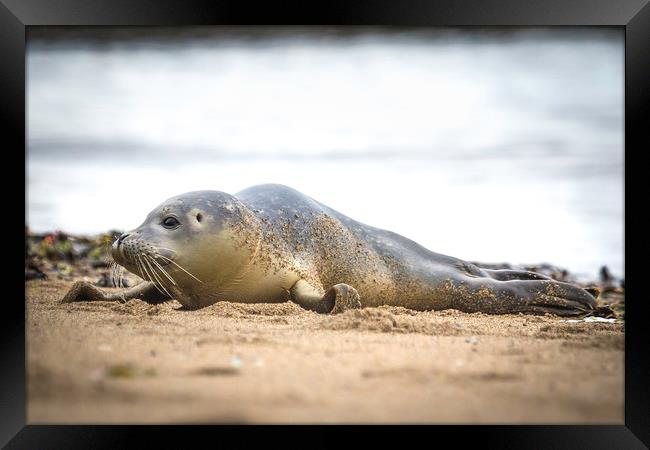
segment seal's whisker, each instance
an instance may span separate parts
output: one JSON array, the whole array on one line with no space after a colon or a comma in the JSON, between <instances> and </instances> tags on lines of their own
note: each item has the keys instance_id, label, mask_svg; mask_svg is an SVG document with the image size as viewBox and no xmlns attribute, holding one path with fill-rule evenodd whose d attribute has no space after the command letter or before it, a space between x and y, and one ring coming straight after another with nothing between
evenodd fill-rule
<instances>
[{"instance_id":1,"label":"seal's whisker","mask_svg":"<svg viewBox=\"0 0 650 450\"><path fill-rule=\"evenodd\" d=\"M146 281L146 279L143 272L140 264L137 259L134 258L133 260L138 268L138 269L140 272L139 276L144 280Z\"/></svg>"},{"instance_id":2,"label":"seal's whisker","mask_svg":"<svg viewBox=\"0 0 650 450\"><path fill-rule=\"evenodd\" d=\"M151 279L151 275L147 272L141 259L139 255L136 255L137 259L133 258L136 263L140 272L140 274L143 280L151 282L154 286L159 292L163 293L157 285L155 281L156 280Z\"/></svg>"},{"instance_id":3,"label":"seal's whisker","mask_svg":"<svg viewBox=\"0 0 650 450\"><path fill-rule=\"evenodd\" d=\"M141 256L143 257L145 263L149 269L149 270L151 274L155 279L159 287L164 291L166 295L170 297L172 296L169 292L165 286L165 285L156 272L156 270L151 264L149 257L146 254Z\"/></svg>"},{"instance_id":4,"label":"seal's whisker","mask_svg":"<svg viewBox=\"0 0 650 450\"><path fill-rule=\"evenodd\" d=\"M119 270L121 267L115 262L113 262L112 273L112 279L114 287L120 287L119 274Z\"/></svg>"},{"instance_id":5,"label":"seal's whisker","mask_svg":"<svg viewBox=\"0 0 650 450\"><path fill-rule=\"evenodd\" d=\"M156 279L162 290L164 290L167 296L172 297L172 296L169 292L160 278L156 272L155 268L151 265L150 261L150 257L146 256L148 255L142 255L144 256L144 260L147 265L151 271L151 272Z\"/></svg>"},{"instance_id":6,"label":"seal's whisker","mask_svg":"<svg viewBox=\"0 0 650 450\"><path fill-rule=\"evenodd\" d=\"M177 251L164 247L157 247L154 249L158 250L160 249L169 251L173 253L174 254L178 253L177 252ZM163 255L158 255L161 256Z\"/></svg>"},{"instance_id":7,"label":"seal's whisker","mask_svg":"<svg viewBox=\"0 0 650 450\"><path fill-rule=\"evenodd\" d=\"M199 279L184 268L174 261L173 260L162 255L157 255L175 265L180 269L199 282L204 284L204 282Z\"/></svg>"},{"instance_id":8,"label":"seal's whisker","mask_svg":"<svg viewBox=\"0 0 650 450\"><path fill-rule=\"evenodd\" d=\"M170 298L174 298L174 296L172 293L172 287L164 279L160 281L164 288ZM160 272L156 267L152 267L152 268L154 271L155 272Z\"/></svg>"},{"instance_id":9,"label":"seal's whisker","mask_svg":"<svg viewBox=\"0 0 650 450\"><path fill-rule=\"evenodd\" d=\"M116 265L115 261L112 261L110 265L111 277L111 281L114 287L115 285L116 287L116 269L117 263Z\"/></svg>"},{"instance_id":10,"label":"seal's whisker","mask_svg":"<svg viewBox=\"0 0 650 450\"><path fill-rule=\"evenodd\" d=\"M166 295L158 284L157 282L152 276L147 269L145 265L142 261L141 255L138 254L137 257L140 262L142 268L146 274L149 278L149 279L156 288L161 294Z\"/></svg>"},{"instance_id":11,"label":"seal's whisker","mask_svg":"<svg viewBox=\"0 0 650 450\"><path fill-rule=\"evenodd\" d=\"M146 281L148 281L152 282L150 274L146 270L142 261L141 257L137 254L137 259L136 261L140 270L142 278Z\"/></svg>"},{"instance_id":12,"label":"seal's whisker","mask_svg":"<svg viewBox=\"0 0 650 450\"><path fill-rule=\"evenodd\" d=\"M111 279L113 286L114 287L118 287L117 272L118 270L117 263L113 262L111 265Z\"/></svg>"},{"instance_id":13,"label":"seal's whisker","mask_svg":"<svg viewBox=\"0 0 650 450\"><path fill-rule=\"evenodd\" d=\"M150 261L154 263L162 274L164 274L174 285L178 285L177 284L173 278L168 273L153 257L149 257Z\"/></svg>"},{"instance_id":14,"label":"seal's whisker","mask_svg":"<svg viewBox=\"0 0 650 450\"><path fill-rule=\"evenodd\" d=\"M119 265L116 263L117 284L118 289L119 288L123 287L122 281L124 272L124 267ZM125 294L125 290L123 289L122 288L121 294L121 298L123 302L126 302Z\"/></svg>"},{"instance_id":15,"label":"seal's whisker","mask_svg":"<svg viewBox=\"0 0 650 450\"><path fill-rule=\"evenodd\" d=\"M118 266L118 287L123 287L123 283L124 269L125 271L124 267L120 266Z\"/></svg>"},{"instance_id":16,"label":"seal's whisker","mask_svg":"<svg viewBox=\"0 0 650 450\"><path fill-rule=\"evenodd\" d=\"M156 284L156 280L154 279L153 278L151 274L145 265L141 255L137 255L138 260L140 261L140 265L141 269L144 273L146 276L146 280Z\"/></svg>"}]
</instances>

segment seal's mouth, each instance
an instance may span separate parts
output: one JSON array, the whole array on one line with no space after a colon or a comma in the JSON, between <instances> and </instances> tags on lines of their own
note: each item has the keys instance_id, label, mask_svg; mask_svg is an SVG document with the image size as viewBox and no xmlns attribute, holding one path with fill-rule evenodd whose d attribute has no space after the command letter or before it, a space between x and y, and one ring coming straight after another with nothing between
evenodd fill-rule
<instances>
[{"instance_id":1,"label":"seal's mouth","mask_svg":"<svg viewBox=\"0 0 650 450\"><path fill-rule=\"evenodd\" d=\"M125 262L135 263L138 257L143 257L154 258L159 264L164 266L174 262L176 251L166 248L160 247L140 239L125 239L124 235L113 242L111 249L112 256L118 263Z\"/></svg>"},{"instance_id":2,"label":"seal's mouth","mask_svg":"<svg viewBox=\"0 0 650 450\"><path fill-rule=\"evenodd\" d=\"M178 282L174 277L174 271L169 268L181 267L174 260L175 253L172 249L157 247L150 243L136 237L127 238L129 235L123 235L113 243L111 249L112 256L116 263L131 272L152 283L162 293L173 299L174 297L173 293L177 291Z\"/></svg>"},{"instance_id":3,"label":"seal's mouth","mask_svg":"<svg viewBox=\"0 0 650 450\"><path fill-rule=\"evenodd\" d=\"M115 241L112 246L111 252L116 263L141 277L146 281L152 282L159 291L171 298L175 298L173 292L179 293L179 281L177 277L181 272L203 284L203 282L178 262L175 257L176 251L162 246L157 246L138 237L128 235Z\"/></svg>"}]
</instances>

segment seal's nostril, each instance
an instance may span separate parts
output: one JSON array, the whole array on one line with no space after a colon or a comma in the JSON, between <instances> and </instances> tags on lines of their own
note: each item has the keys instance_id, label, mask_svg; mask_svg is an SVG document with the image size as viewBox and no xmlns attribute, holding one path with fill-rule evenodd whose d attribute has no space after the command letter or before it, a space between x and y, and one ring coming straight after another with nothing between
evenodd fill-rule
<instances>
[{"instance_id":1,"label":"seal's nostril","mask_svg":"<svg viewBox=\"0 0 650 450\"><path fill-rule=\"evenodd\" d=\"M124 233L118 238L117 242L118 246L120 245L125 238L129 236L129 233Z\"/></svg>"}]
</instances>

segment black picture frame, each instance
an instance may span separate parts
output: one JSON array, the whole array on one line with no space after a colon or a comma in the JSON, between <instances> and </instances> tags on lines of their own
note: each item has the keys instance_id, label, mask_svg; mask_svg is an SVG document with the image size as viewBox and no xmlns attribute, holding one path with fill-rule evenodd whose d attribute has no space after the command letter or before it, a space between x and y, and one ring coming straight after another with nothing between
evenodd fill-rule
<instances>
[{"instance_id":1,"label":"black picture frame","mask_svg":"<svg viewBox=\"0 0 650 450\"><path fill-rule=\"evenodd\" d=\"M650 122L647 111L650 107L650 7L647 0L579 0L569 1L501 0L375 1L274 2L159 0L0 0L0 108L6 129L1 138L5 142L2 164L5 168L3 208L18 211L26 206L19 197L12 198L21 174L17 169L22 162L26 174L25 158L19 157L19 148L25 149L25 49L26 27L44 25L236 25L240 24L317 25L480 26L616 26L625 28L625 220L625 260L632 260L632 253L647 251L643 234L647 227L644 223L643 176L634 176L634 170L643 170L643 154L650 150ZM648 405L650 368L646 336L647 299L640 289L647 257L636 264L626 264L625 383L625 424L618 426L471 426L461 429L452 426L418 427L432 445L450 439L456 445L475 439L489 448L647 448L650 444L650 409ZM0 444L17 449L46 448L125 448L144 433L152 448L154 439L168 449L175 440L194 446L202 439L213 446L221 445L225 437L237 438L243 444L250 435L249 427L149 427L51 426L25 425L25 306L7 291L0 314L2 338L0 404ZM309 427L310 441L337 444L341 440L328 436L331 428ZM17 288L22 281L18 266L12 263L5 274L6 285ZM22 244L17 237L9 237L13 228L4 235L3 249L17 252ZM363 433L383 440L389 427L373 428ZM261 427L273 434L282 429ZM8 162L10 154L16 157L15 165ZM637 203L632 199L636 194L642 198ZM11 219L17 230L22 225Z\"/></svg>"}]
</instances>

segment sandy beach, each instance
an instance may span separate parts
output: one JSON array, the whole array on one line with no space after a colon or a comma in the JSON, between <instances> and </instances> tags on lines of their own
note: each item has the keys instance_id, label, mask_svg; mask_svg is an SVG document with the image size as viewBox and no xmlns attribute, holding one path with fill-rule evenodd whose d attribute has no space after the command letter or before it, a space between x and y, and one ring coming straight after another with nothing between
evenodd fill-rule
<instances>
[{"instance_id":1,"label":"sandy beach","mask_svg":"<svg viewBox=\"0 0 650 450\"><path fill-rule=\"evenodd\" d=\"M25 268L27 422L31 424L383 423L470 424L624 424L625 261L624 254L625 32L619 27L485 28L279 27L265 29L245 27L169 29L30 27L26 55L26 215ZM320 288L291 298L307 298L340 282L381 288L361 296L368 301L400 298L398 304L416 307L432 286L401 274L435 272L452 266L474 277L477 271L445 255L488 269L526 270L585 288L598 297L597 317L471 314L453 310L419 312L399 307L375 307L322 315L293 304L244 304L221 302L194 311L173 300L155 306L142 301L61 303L64 296L77 280L115 293L122 277L111 260L110 246L124 233L152 220L151 209L184 192L215 190L237 196L251 186L282 183L359 223L331 239L337 223L326 213L314 228L298 212L311 212L311 201L250 203L251 214L271 218L277 204L283 232L260 234L271 241L287 239L289 252L259 239L245 270L227 274L241 252L220 252L219 239L194 240L196 230L214 230L210 220L150 244L195 252L200 265L229 283L205 283L217 292L190 289L199 298L224 298L235 286L260 287L245 298L258 300L272 288L297 286L297 276L280 285L247 269L285 258ZM425 255L420 246L443 256L402 258L400 241L375 229L388 230L415 242L408 252ZM209 207L192 209L192 217L201 223L204 208L216 224L229 222ZM476 292L485 303L503 299L488 288ZM363 251L369 241L386 248L382 254ZM445 304L470 309L460 296ZM142 280L126 273L127 288Z\"/></svg>"},{"instance_id":2,"label":"sandy beach","mask_svg":"<svg viewBox=\"0 0 650 450\"><path fill-rule=\"evenodd\" d=\"M569 321L553 316L467 314L453 310L421 312L392 307L368 308L331 316L309 312L292 303L276 304L239 304L222 302L197 311L184 310L176 300L153 306L135 299L125 303L95 302L64 304L59 302L74 281L50 278L26 281L28 402L27 423L334 423L624 423L624 322Z\"/></svg>"}]
</instances>

